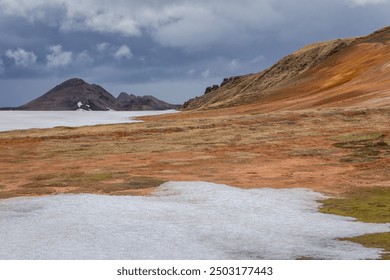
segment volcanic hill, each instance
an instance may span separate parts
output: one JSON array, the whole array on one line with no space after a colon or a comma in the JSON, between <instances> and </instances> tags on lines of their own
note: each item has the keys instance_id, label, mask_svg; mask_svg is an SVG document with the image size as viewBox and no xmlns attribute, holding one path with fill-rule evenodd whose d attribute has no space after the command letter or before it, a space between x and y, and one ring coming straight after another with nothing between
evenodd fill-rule
<instances>
[{"instance_id":1,"label":"volcanic hill","mask_svg":"<svg viewBox=\"0 0 390 280\"><path fill-rule=\"evenodd\" d=\"M13 109L22 110L32 110L55 111L77 110L98 111L113 110L122 111L145 110L164 110L177 108L177 105L169 104L151 96L140 96L130 95L123 93L117 98L100 86L95 84L89 84L81 79L75 78L66 81L57 86L38 98L26 104Z\"/></svg>"},{"instance_id":2,"label":"volcanic hill","mask_svg":"<svg viewBox=\"0 0 390 280\"><path fill-rule=\"evenodd\" d=\"M181 108L185 110L199 109L204 110L231 107L241 105L247 105L265 112L284 110L306 109L322 107L374 107L390 105L390 25L364 37L340 39L308 45L283 58L271 67L259 73L227 78L219 85L215 85L207 88L204 95L187 101Z\"/></svg>"}]
</instances>

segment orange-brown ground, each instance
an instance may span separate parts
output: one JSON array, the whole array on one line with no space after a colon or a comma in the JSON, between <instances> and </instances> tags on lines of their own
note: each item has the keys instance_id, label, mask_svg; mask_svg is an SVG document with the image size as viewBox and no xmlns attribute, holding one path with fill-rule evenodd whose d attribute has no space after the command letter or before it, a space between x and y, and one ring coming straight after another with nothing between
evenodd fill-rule
<instances>
[{"instance_id":1,"label":"orange-brown ground","mask_svg":"<svg viewBox=\"0 0 390 280\"><path fill-rule=\"evenodd\" d=\"M136 123L75 128L62 128L8 132L0 133L0 198L30 195L40 195L58 193L85 193L129 194L140 195L147 194L164 181L173 180L179 181L200 180L247 188L271 187L276 188L291 188L302 187L336 195L355 188L370 187L390 187L390 108L374 109L351 108L347 109L318 109L262 114L252 106L200 112L185 112L171 115L144 117L145 123Z\"/></svg>"},{"instance_id":2,"label":"orange-brown ground","mask_svg":"<svg viewBox=\"0 0 390 280\"><path fill-rule=\"evenodd\" d=\"M75 128L61 128L0 133L0 198L57 193L78 193L83 192L117 194L147 194L164 181L173 180L201 180L248 188L257 187L289 188L302 187L333 194L340 194L357 188L370 187L390 187L390 26L364 37L341 41L337 40L308 46L283 59L269 69L257 74L243 76L189 103L187 109L203 109L207 111L191 111L170 115L145 117L146 122L116 125Z\"/></svg>"}]
</instances>

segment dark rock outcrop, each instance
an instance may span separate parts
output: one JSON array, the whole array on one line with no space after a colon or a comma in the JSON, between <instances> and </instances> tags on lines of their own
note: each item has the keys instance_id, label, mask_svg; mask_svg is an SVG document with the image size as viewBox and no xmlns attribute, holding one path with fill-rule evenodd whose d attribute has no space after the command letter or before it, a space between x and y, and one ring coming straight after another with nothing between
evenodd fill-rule
<instances>
[{"instance_id":1,"label":"dark rock outcrop","mask_svg":"<svg viewBox=\"0 0 390 280\"><path fill-rule=\"evenodd\" d=\"M206 88L204 94L205 94L209 93L218 89L220 87L217 85L212 85L214 86L210 86Z\"/></svg>"}]
</instances>

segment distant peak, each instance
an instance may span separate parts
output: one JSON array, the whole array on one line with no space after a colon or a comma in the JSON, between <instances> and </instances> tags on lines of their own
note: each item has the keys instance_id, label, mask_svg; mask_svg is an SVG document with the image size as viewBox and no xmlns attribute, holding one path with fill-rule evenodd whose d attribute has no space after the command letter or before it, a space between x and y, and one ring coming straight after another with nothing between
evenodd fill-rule
<instances>
[{"instance_id":1,"label":"distant peak","mask_svg":"<svg viewBox=\"0 0 390 280\"><path fill-rule=\"evenodd\" d=\"M129 96L126 92L121 92L117 98L118 101L125 100L126 100L130 97Z\"/></svg>"},{"instance_id":2,"label":"distant peak","mask_svg":"<svg viewBox=\"0 0 390 280\"><path fill-rule=\"evenodd\" d=\"M125 92L121 92L117 98L118 101L127 101L132 99L137 98L137 96L133 94L129 94Z\"/></svg>"},{"instance_id":3,"label":"distant peak","mask_svg":"<svg viewBox=\"0 0 390 280\"><path fill-rule=\"evenodd\" d=\"M60 86L75 86L79 85L88 84L85 81L79 78L72 78L70 79L69 79L60 84Z\"/></svg>"},{"instance_id":4,"label":"distant peak","mask_svg":"<svg viewBox=\"0 0 390 280\"><path fill-rule=\"evenodd\" d=\"M118 97L124 96L128 96L129 95L125 92L121 92Z\"/></svg>"}]
</instances>

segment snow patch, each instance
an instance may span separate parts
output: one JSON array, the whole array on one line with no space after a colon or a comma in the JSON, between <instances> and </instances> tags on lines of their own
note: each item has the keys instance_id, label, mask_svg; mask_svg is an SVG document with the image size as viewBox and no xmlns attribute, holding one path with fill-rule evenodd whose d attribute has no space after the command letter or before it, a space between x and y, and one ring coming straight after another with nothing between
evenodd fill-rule
<instances>
[{"instance_id":1,"label":"snow patch","mask_svg":"<svg viewBox=\"0 0 390 280\"><path fill-rule=\"evenodd\" d=\"M80 100L77 104L78 107L80 108L83 104Z\"/></svg>"},{"instance_id":2,"label":"snow patch","mask_svg":"<svg viewBox=\"0 0 390 280\"><path fill-rule=\"evenodd\" d=\"M87 125L108 124L119 123L140 122L133 119L134 117L172 113L179 113L175 110L157 111L88 111L88 114L84 113L86 110L80 108L74 111L0 111L0 131L14 130L19 129L42 128L50 128L58 126L62 126L75 127Z\"/></svg>"},{"instance_id":3,"label":"snow patch","mask_svg":"<svg viewBox=\"0 0 390 280\"><path fill-rule=\"evenodd\" d=\"M358 222L351 218L319 213L317 200L323 198L321 194L305 189L254 189L248 190L204 182L168 182L159 187L153 195L145 197L135 196L114 196L83 194L79 195L62 195L0 200L0 238L2 245L0 252L0 259L295 259L301 257L320 259L374 259L379 257L380 250L366 248L358 244L336 239L369 233L389 231L389 224L370 224Z\"/></svg>"}]
</instances>

